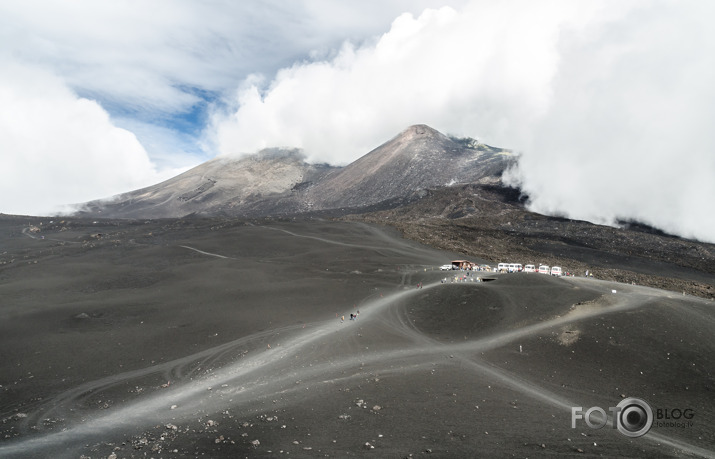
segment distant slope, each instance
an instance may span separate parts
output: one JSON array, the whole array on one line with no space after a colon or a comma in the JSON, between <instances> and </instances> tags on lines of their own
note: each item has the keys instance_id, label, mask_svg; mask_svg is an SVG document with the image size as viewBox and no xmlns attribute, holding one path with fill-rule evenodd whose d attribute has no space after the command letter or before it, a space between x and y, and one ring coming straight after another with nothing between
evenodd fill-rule
<instances>
[{"instance_id":1,"label":"distant slope","mask_svg":"<svg viewBox=\"0 0 715 459\"><path fill-rule=\"evenodd\" d=\"M635 226L620 228L598 225L583 221L541 215L526 210L519 190L491 185L461 185L429 191L422 197L397 208L346 215L344 219L392 225L413 240L442 249L462 253L467 258L486 259L499 262L560 266L567 272L583 275L587 270L599 279L644 285L703 297L715 300L715 244L702 243L652 231Z\"/></svg>"},{"instance_id":2,"label":"distant slope","mask_svg":"<svg viewBox=\"0 0 715 459\"><path fill-rule=\"evenodd\" d=\"M159 218L182 217L189 215L200 215L241 214L257 202L262 202L267 195L278 201L284 202L284 206L293 210L300 207L298 200L292 198L294 187L318 179L333 168L326 165L313 165L306 163L296 150L265 150L255 155L239 159L231 158L216 158L200 165L178 176L153 186L119 195L109 200L93 201L84 205L80 215L93 215L111 218Z\"/></svg>"},{"instance_id":3,"label":"distant slope","mask_svg":"<svg viewBox=\"0 0 715 459\"><path fill-rule=\"evenodd\" d=\"M307 191L307 198L317 207L325 209L362 207L393 198L406 196L422 190L469 183L498 183L510 153L504 150L460 143L425 125L416 125L410 127L395 137L344 168L333 172Z\"/></svg>"},{"instance_id":4,"label":"distant slope","mask_svg":"<svg viewBox=\"0 0 715 459\"><path fill-rule=\"evenodd\" d=\"M80 215L113 218L160 218L183 217L190 215L213 216L218 215L252 217L297 214L315 211L358 209L402 198L410 198L427 190L461 184L499 183L502 173L511 158L508 151L448 137L425 125L410 126L394 138L344 168L306 163L300 151L271 149L243 158L216 158L171 179L153 186L119 195L111 199L94 201L83 205Z\"/></svg>"}]
</instances>

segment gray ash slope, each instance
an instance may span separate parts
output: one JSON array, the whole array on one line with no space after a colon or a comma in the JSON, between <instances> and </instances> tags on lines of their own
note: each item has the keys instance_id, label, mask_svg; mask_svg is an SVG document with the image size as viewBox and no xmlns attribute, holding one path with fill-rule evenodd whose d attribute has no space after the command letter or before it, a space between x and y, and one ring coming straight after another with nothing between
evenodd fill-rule
<instances>
[{"instance_id":1,"label":"gray ash slope","mask_svg":"<svg viewBox=\"0 0 715 459\"><path fill-rule=\"evenodd\" d=\"M309 164L298 150L265 150L257 154L239 159L216 158L157 185L119 195L109 200L99 200L84 204L79 216L115 218L178 218L192 215L203 216L255 217L299 214L308 212L368 208L382 203L401 202L424 194L425 190L470 183L498 183L511 158L509 151L480 144L470 139L453 139L425 125L416 125L408 128L397 136L345 167Z\"/></svg>"},{"instance_id":2,"label":"gray ash slope","mask_svg":"<svg viewBox=\"0 0 715 459\"><path fill-rule=\"evenodd\" d=\"M668 235L643 225L630 224L619 227L603 226L584 221L542 215L528 211L524 203L526 199L518 190L497 185L469 184L427 191L424 196L400 206L342 216L343 219L385 224L395 227L406 237L430 246L463 254L467 258L487 259L496 262L515 262L538 265L561 266L567 271L583 275L587 269L599 279L649 286L704 297L715 301L715 245Z\"/></svg>"},{"instance_id":3,"label":"gray ash slope","mask_svg":"<svg viewBox=\"0 0 715 459\"><path fill-rule=\"evenodd\" d=\"M414 125L400 134L344 168L332 172L317 184L307 190L306 195L314 207L322 209L349 208L359 208L392 199L423 193L425 189L435 189L459 184L498 183L510 157L508 151L466 141L460 142L424 125Z\"/></svg>"},{"instance_id":4,"label":"gray ash slope","mask_svg":"<svg viewBox=\"0 0 715 459\"><path fill-rule=\"evenodd\" d=\"M192 215L214 216L219 215L266 215L287 210L299 212L303 209L296 191L329 173L333 168L326 165L314 165L306 163L303 156L297 150L283 150L269 149L252 156L239 159L217 158L206 162L162 183L116 196L108 200L98 200L84 204L78 215L111 218L177 218Z\"/></svg>"},{"instance_id":5,"label":"gray ash slope","mask_svg":"<svg viewBox=\"0 0 715 459\"><path fill-rule=\"evenodd\" d=\"M423 124L409 128L346 167L308 164L298 150L267 150L255 155L239 159L216 158L161 184L118 196L114 200L89 202L77 216L142 219L197 217L246 218L297 216L341 218L393 225L407 237L432 246L493 261L511 261L562 266L572 272L595 271L599 278L651 286L715 299L715 245L697 242L650 231L633 224L616 228L529 212L525 205L527 199L519 190L502 187L500 175L513 159L508 151L480 144L470 139L453 139Z\"/></svg>"}]
</instances>

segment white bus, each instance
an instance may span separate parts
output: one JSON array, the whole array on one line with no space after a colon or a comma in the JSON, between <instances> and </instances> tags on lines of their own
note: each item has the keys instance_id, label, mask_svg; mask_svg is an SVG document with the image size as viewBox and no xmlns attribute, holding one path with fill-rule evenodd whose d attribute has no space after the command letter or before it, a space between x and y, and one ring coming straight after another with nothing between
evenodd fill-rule
<instances>
[{"instance_id":1,"label":"white bus","mask_svg":"<svg viewBox=\"0 0 715 459\"><path fill-rule=\"evenodd\" d=\"M547 265L540 265L538 269L538 272L544 274L550 274L550 267Z\"/></svg>"},{"instance_id":2,"label":"white bus","mask_svg":"<svg viewBox=\"0 0 715 459\"><path fill-rule=\"evenodd\" d=\"M555 266L553 267L551 267L550 275L555 276L559 277L562 276L562 271L561 267Z\"/></svg>"}]
</instances>

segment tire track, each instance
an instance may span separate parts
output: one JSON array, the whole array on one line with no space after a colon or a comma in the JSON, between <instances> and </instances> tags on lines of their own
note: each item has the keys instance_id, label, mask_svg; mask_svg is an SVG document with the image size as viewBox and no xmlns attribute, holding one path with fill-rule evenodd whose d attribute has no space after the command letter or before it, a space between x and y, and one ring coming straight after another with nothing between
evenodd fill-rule
<instances>
[{"instance_id":1,"label":"tire track","mask_svg":"<svg viewBox=\"0 0 715 459\"><path fill-rule=\"evenodd\" d=\"M402 290L361 304L363 312L359 324L382 338L380 346L368 351L356 348L357 344L344 338L355 334L357 329L334 319L310 323L305 330L301 324L257 333L160 365L118 374L79 386L54 397L26 418L25 429L28 433L41 427L42 419L61 416L73 411L87 399L122 384L155 374L192 375L191 366L209 366L227 359L248 347L249 354L206 375L199 375L195 380L179 382L175 387L150 394L135 401L100 413L82 412L83 421L60 432L41 432L0 446L0 455L49 451L67 443L80 445L119 427L128 427L140 424L151 425L171 417L185 418L205 410L220 409L231 399L231 408L240 408L262 397L283 396L333 380L347 380L364 377L364 372L358 371L347 377L343 372L370 364L370 371L413 371L433 364L436 358L443 359L454 355L462 368L489 379L542 403L565 410L580 404L547 390L526 378L508 372L479 358L479 353L501 347L527 336L534 335L565 324L639 308L657 296L640 293L619 296L613 305L572 313L458 344L442 344L419 331L408 318L404 300L427 289L445 288L438 282L425 285L423 289ZM689 454L712 457L710 453L702 448L665 435L653 433L643 437L649 441L666 444ZM282 345L269 349L262 348L267 339L281 336ZM207 392L209 386L217 389Z\"/></svg>"}]
</instances>

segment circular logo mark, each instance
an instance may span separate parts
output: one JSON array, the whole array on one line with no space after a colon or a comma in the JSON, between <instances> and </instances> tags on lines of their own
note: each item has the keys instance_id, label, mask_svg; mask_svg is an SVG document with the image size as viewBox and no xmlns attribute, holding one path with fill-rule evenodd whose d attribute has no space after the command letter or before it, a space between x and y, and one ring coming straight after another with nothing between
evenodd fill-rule
<instances>
[{"instance_id":1,"label":"circular logo mark","mask_svg":"<svg viewBox=\"0 0 715 459\"><path fill-rule=\"evenodd\" d=\"M633 438L645 435L651 428L653 421L653 415L652 410L648 403L641 399L631 397L623 400L616 407L621 409L617 413L616 419L617 427L620 433Z\"/></svg>"}]
</instances>

